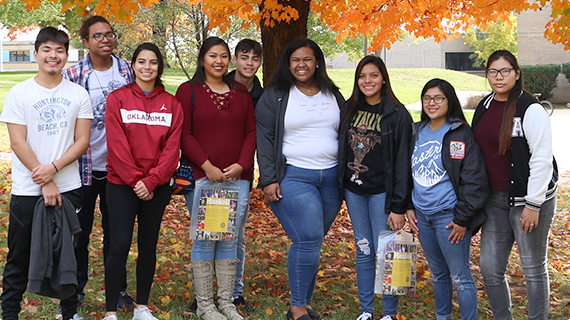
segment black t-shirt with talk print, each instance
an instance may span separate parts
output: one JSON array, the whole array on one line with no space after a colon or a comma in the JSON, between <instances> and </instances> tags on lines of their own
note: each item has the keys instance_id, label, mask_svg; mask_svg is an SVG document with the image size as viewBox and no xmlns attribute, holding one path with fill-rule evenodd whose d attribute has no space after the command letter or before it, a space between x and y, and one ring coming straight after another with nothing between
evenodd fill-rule
<instances>
[{"instance_id":1,"label":"black t-shirt with talk print","mask_svg":"<svg viewBox=\"0 0 570 320\"><path fill-rule=\"evenodd\" d=\"M377 194L386 192L385 188L383 163L381 143L381 134L380 121L382 117L383 107L383 103L372 105L364 102L359 105L358 109L350 121L348 132L348 146L346 153L347 164L344 187L357 194Z\"/></svg>"}]
</instances>

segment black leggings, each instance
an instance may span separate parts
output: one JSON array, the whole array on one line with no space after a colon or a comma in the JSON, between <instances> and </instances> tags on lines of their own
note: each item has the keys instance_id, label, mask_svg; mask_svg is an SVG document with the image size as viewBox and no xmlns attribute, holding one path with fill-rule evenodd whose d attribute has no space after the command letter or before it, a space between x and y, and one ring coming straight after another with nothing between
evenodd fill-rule
<instances>
[{"instance_id":1,"label":"black leggings","mask_svg":"<svg viewBox=\"0 0 570 320\"><path fill-rule=\"evenodd\" d=\"M125 270L126 263L132 240L133 230L136 216L138 223L138 255L136 271L137 287L136 303L147 305L154 276L156 261L156 249L162 217L166 206L170 201L172 190L170 186L166 185L155 187L153 200L147 201L141 200L135 193L132 187L124 185L115 185L107 181L106 192L111 238L109 255L105 264L105 277L106 311L116 311L120 292L124 284L121 270Z\"/></svg>"}]
</instances>

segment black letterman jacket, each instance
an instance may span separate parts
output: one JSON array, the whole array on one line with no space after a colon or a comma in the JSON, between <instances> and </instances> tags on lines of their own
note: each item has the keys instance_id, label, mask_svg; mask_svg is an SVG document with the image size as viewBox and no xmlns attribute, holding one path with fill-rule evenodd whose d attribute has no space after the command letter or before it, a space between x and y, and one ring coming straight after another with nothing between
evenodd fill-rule
<instances>
[{"instance_id":1,"label":"black letterman jacket","mask_svg":"<svg viewBox=\"0 0 570 320\"><path fill-rule=\"evenodd\" d=\"M553 198L556 193L558 177L558 169L552 151L552 138L549 119L543 108L532 95L524 90L519 97L513 121L513 132L511 140L511 148L509 154L509 206L525 206L534 210L540 210L542 203ZM492 93L480 101L476 109L472 123L472 130L474 130L482 116L488 108L496 93ZM529 118L525 120L526 114L531 114Z\"/></svg>"}]
</instances>

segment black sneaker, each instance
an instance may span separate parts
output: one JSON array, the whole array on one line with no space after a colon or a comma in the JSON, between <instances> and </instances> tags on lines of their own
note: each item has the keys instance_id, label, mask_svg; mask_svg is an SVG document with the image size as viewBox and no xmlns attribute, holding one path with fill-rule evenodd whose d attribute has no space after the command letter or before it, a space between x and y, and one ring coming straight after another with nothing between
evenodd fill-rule
<instances>
[{"instance_id":1,"label":"black sneaker","mask_svg":"<svg viewBox=\"0 0 570 320\"><path fill-rule=\"evenodd\" d=\"M315 311L312 308L308 307L307 308L307 312L311 320L318 320L320 319L320 315Z\"/></svg>"},{"instance_id":2,"label":"black sneaker","mask_svg":"<svg viewBox=\"0 0 570 320\"><path fill-rule=\"evenodd\" d=\"M189 307L188 310L183 313L183 316L186 317L192 317L197 316L197 302L195 298L194 299L192 303Z\"/></svg>"},{"instance_id":3,"label":"black sneaker","mask_svg":"<svg viewBox=\"0 0 570 320\"><path fill-rule=\"evenodd\" d=\"M234 299L233 304L237 307L241 308L246 313L252 313L255 311L255 307L249 303L244 299L243 295L239 295L238 297Z\"/></svg>"},{"instance_id":4,"label":"black sneaker","mask_svg":"<svg viewBox=\"0 0 570 320\"><path fill-rule=\"evenodd\" d=\"M118 310L122 310L124 312L130 311L134 310L134 309L136 305L134 299L126 292L121 292L119 297L118 304L117 306Z\"/></svg>"}]
</instances>

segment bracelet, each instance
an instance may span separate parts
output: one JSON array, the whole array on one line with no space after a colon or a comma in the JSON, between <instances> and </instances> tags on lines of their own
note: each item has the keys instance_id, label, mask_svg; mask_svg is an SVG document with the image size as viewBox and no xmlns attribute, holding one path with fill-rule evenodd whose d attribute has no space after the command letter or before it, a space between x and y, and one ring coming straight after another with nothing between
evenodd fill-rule
<instances>
[{"instance_id":1,"label":"bracelet","mask_svg":"<svg viewBox=\"0 0 570 320\"><path fill-rule=\"evenodd\" d=\"M55 169L57 174L59 171L54 162L51 162L51 163Z\"/></svg>"}]
</instances>

